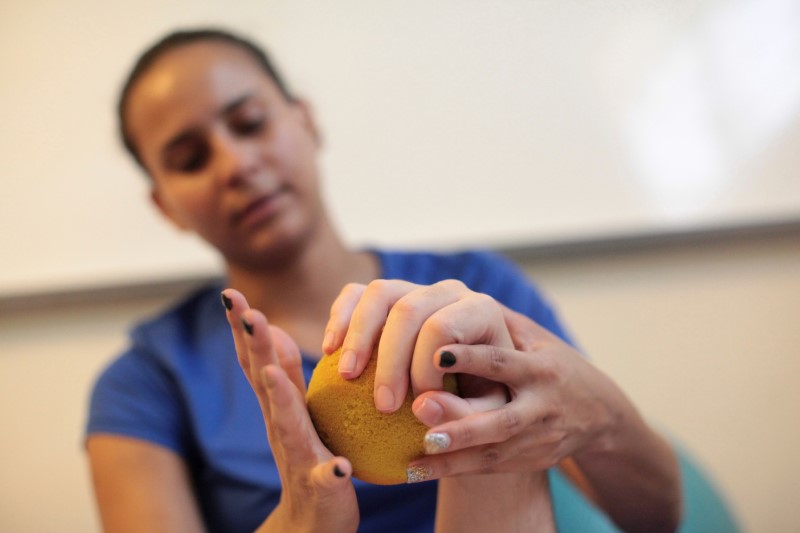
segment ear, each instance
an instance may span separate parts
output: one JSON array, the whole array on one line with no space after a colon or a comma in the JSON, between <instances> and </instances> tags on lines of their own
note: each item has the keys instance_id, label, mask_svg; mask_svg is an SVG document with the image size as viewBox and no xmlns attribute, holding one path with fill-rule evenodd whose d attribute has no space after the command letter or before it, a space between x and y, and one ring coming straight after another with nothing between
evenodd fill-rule
<instances>
[{"instance_id":1,"label":"ear","mask_svg":"<svg viewBox=\"0 0 800 533\"><path fill-rule=\"evenodd\" d=\"M161 214L174 225L182 231L189 231L189 226L178 217L161 195L157 187L153 186L150 191L150 196L151 200Z\"/></svg>"},{"instance_id":2,"label":"ear","mask_svg":"<svg viewBox=\"0 0 800 533\"><path fill-rule=\"evenodd\" d=\"M306 100L301 98L297 98L292 101L292 105L299 114L303 125L316 141L318 146L322 146L322 138L316 122L311 104Z\"/></svg>"}]
</instances>

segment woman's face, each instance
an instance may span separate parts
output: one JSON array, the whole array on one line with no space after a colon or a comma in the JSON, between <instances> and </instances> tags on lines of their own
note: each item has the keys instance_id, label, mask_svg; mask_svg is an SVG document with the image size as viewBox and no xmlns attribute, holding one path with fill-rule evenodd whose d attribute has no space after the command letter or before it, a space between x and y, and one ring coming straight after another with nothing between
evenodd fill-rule
<instances>
[{"instance_id":1,"label":"woman's face","mask_svg":"<svg viewBox=\"0 0 800 533\"><path fill-rule=\"evenodd\" d=\"M180 46L160 57L133 86L125 112L129 132L145 167L153 179L153 199L164 214L182 229L194 231L220 251L228 261L244 266L261 267L278 262L312 235L323 218L316 163L317 137L313 121L304 103L287 101L272 80L247 52L231 44L209 41Z\"/></svg>"}]
</instances>

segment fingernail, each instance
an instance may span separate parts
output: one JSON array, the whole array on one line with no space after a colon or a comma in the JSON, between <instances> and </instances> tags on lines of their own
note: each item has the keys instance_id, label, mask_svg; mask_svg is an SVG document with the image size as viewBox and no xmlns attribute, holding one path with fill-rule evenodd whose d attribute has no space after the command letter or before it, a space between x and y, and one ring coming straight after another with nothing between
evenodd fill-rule
<instances>
[{"instance_id":1,"label":"fingernail","mask_svg":"<svg viewBox=\"0 0 800 533\"><path fill-rule=\"evenodd\" d=\"M454 366L456 362L456 357L452 352L448 351L441 351L440 354L440 358L439 363L440 367L448 368Z\"/></svg>"},{"instance_id":2,"label":"fingernail","mask_svg":"<svg viewBox=\"0 0 800 533\"><path fill-rule=\"evenodd\" d=\"M395 400L394 395L390 388L384 385L380 385L375 394L375 404L377 409L382 412L393 412Z\"/></svg>"},{"instance_id":3,"label":"fingernail","mask_svg":"<svg viewBox=\"0 0 800 533\"><path fill-rule=\"evenodd\" d=\"M326 331L323 341L322 345L323 353L330 353L334 338L334 334L333 331Z\"/></svg>"},{"instance_id":4,"label":"fingernail","mask_svg":"<svg viewBox=\"0 0 800 533\"><path fill-rule=\"evenodd\" d=\"M334 465L334 470L333 468L334 473L337 477L342 478L346 476L346 474L340 469L338 465Z\"/></svg>"},{"instance_id":5,"label":"fingernail","mask_svg":"<svg viewBox=\"0 0 800 533\"><path fill-rule=\"evenodd\" d=\"M356 365L356 354L352 351L347 351L342 354L339 363L338 369L341 374L349 374L355 371Z\"/></svg>"},{"instance_id":6,"label":"fingernail","mask_svg":"<svg viewBox=\"0 0 800 533\"><path fill-rule=\"evenodd\" d=\"M432 473L431 468L424 466L409 466L407 469L407 483L415 483L427 480L431 477Z\"/></svg>"},{"instance_id":7,"label":"fingernail","mask_svg":"<svg viewBox=\"0 0 800 533\"><path fill-rule=\"evenodd\" d=\"M442 418L444 412L442 406L437 402L427 398L424 398L422 402L418 406L414 413L418 420L427 426L432 427L439 424Z\"/></svg>"},{"instance_id":8,"label":"fingernail","mask_svg":"<svg viewBox=\"0 0 800 533\"><path fill-rule=\"evenodd\" d=\"M242 323L245 330L248 334L252 336L254 331L254 325L250 323L243 319L242 318Z\"/></svg>"},{"instance_id":9,"label":"fingernail","mask_svg":"<svg viewBox=\"0 0 800 533\"><path fill-rule=\"evenodd\" d=\"M451 445L451 440L448 434L444 433L429 433L425 435L424 442L424 448L427 454L435 454L447 449Z\"/></svg>"}]
</instances>

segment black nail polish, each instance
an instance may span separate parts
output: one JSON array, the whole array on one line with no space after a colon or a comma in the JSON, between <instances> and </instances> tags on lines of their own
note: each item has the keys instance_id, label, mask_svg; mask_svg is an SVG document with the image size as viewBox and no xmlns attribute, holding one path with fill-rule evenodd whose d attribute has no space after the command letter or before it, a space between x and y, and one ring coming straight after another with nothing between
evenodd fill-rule
<instances>
[{"instance_id":1,"label":"black nail polish","mask_svg":"<svg viewBox=\"0 0 800 533\"><path fill-rule=\"evenodd\" d=\"M243 319L242 318L242 323L245 330L248 334L252 336L253 334L254 328L253 324L250 323Z\"/></svg>"},{"instance_id":2,"label":"black nail polish","mask_svg":"<svg viewBox=\"0 0 800 533\"><path fill-rule=\"evenodd\" d=\"M440 354L440 361L439 366L446 368L454 366L456 362L456 357L452 352L448 351L442 351Z\"/></svg>"},{"instance_id":3,"label":"black nail polish","mask_svg":"<svg viewBox=\"0 0 800 533\"><path fill-rule=\"evenodd\" d=\"M224 306L228 311L232 310L233 304L232 300L229 298L223 293L221 293L221 296L222 302Z\"/></svg>"},{"instance_id":4,"label":"black nail polish","mask_svg":"<svg viewBox=\"0 0 800 533\"><path fill-rule=\"evenodd\" d=\"M335 475L338 477L342 478L346 476L346 474L340 469L338 465L334 465L334 469L333 470Z\"/></svg>"}]
</instances>

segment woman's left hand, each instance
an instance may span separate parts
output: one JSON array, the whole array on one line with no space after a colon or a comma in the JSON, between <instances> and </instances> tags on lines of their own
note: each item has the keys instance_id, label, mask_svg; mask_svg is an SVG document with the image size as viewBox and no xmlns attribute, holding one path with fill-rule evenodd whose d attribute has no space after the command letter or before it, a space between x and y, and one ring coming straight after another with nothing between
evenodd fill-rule
<instances>
[{"instance_id":1,"label":"woman's left hand","mask_svg":"<svg viewBox=\"0 0 800 533\"><path fill-rule=\"evenodd\" d=\"M324 445L317 434L306 408L305 395L306 391L300 351L295 342L281 329L271 325L261 312L250 308L244 296L234 289L226 289L222 295L231 329L239 363L256 396L261 408L270 448L281 480L281 496L279 502L258 530L259 532L284 531L344 532L357 530L360 518L357 499L351 478L352 466L346 458L334 456Z\"/></svg>"}]
</instances>

